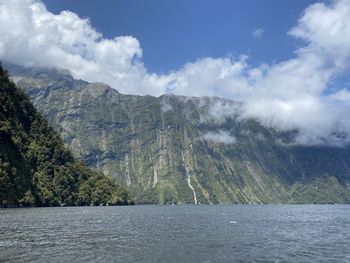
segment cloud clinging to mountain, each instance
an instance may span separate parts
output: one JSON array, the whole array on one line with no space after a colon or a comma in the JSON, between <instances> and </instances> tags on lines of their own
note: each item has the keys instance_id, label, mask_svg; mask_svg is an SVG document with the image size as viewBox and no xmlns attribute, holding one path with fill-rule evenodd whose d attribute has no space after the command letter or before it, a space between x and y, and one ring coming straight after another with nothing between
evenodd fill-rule
<instances>
[{"instance_id":1,"label":"cloud clinging to mountain","mask_svg":"<svg viewBox=\"0 0 350 263\"><path fill-rule=\"evenodd\" d=\"M74 77L92 81L104 82L124 93L159 95L166 93L193 96L216 96L245 102L242 113L242 117L255 118L265 125L284 130L298 128L300 132L296 139L296 143L342 145L350 141L349 92L345 87L340 87L337 91L331 92L328 87L333 78L349 70L350 60L350 0L338 0L327 3L317 3L306 8L294 27L288 33L290 37L302 40L305 44L295 51L295 56L291 59L272 64L264 64L257 66L250 66L246 56L216 58L208 57L189 62L179 69L164 75L149 73L142 62L142 50L139 41L131 36L117 36L112 39L107 39L94 29L89 20L81 18L73 12L65 11L56 15L48 11L42 2L33 0L0 0L0 58L18 64L30 66L46 66L64 68L70 70Z\"/></svg>"},{"instance_id":2,"label":"cloud clinging to mountain","mask_svg":"<svg viewBox=\"0 0 350 263\"><path fill-rule=\"evenodd\" d=\"M229 133L229 132L221 130L220 130L216 132L208 132L201 136L201 139L208 141L215 142L213 143L229 144L233 144L236 142L236 138Z\"/></svg>"}]
</instances>

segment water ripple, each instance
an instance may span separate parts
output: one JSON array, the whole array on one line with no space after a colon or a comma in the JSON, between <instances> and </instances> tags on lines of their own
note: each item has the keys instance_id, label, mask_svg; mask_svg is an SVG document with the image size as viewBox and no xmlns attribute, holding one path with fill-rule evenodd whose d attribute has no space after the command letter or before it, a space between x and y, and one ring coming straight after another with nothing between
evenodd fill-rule
<instances>
[{"instance_id":1,"label":"water ripple","mask_svg":"<svg viewBox=\"0 0 350 263\"><path fill-rule=\"evenodd\" d=\"M0 209L0 261L29 262L186 262L339 262L350 263L350 207L345 205L326 205L322 206L304 205L297 206L287 205L235 206L150 206L116 207L41 208L23 209Z\"/></svg>"}]
</instances>

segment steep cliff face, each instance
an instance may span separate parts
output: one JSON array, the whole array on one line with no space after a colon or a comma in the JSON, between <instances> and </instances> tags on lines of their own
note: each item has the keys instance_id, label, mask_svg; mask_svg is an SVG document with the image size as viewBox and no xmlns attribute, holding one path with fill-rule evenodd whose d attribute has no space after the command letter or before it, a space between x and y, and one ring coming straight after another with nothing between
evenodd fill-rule
<instances>
[{"instance_id":1,"label":"steep cliff face","mask_svg":"<svg viewBox=\"0 0 350 263\"><path fill-rule=\"evenodd\" d=\"M350 150L343 148L294 146L288 143L293 136L293 131L287 133L264 127L254 120L241 119L239 113L241 104L217 98L191 98L169 95L159 97L124 95L104 84L98 83L90 83L73 79L68 73L44 69L25 69L12 66L10 70L16 83L25 89L38 109L47 117L49 121L61 134L65 144L69 146L75 156L81 158L91 167L95 167L112 176L132 194L137 202L146 203L282 203L292 202L303 203L320 203L349 202L350 164ZM227 109L230 114L217 116L213 108Z\"/></svg>"},{"instance_id":2,"label":"steep cliff face","mask_svg":"<svg viewBox=\"0 0 350 263\"><path fill-rule=\"evenodd\" d=\"M128 196L124 189L115 183L114 180L88 168L84 164L73 158L72 154L65 148L58 134L37 111L26 94L9 80L7 72L0 66L0 207L15 206L44 206L106 204L128 204Z\"/></svg>"}]
</instances>

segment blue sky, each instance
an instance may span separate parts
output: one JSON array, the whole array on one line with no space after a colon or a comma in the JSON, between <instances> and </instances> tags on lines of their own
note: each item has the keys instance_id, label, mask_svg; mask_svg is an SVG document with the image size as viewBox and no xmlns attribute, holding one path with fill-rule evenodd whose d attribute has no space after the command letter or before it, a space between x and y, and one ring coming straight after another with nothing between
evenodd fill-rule
<instances>
[{"instance_id":1,"label":"blue sky","mask_svg":"<svg viewBox=\"0 0 350 263\"><path fill-rule=\"evenodd\" d=\"M107 38L123 35L130 35L136 37L142 46L143 54L143 61L149 71L160 73L176 70L186 63L204 57L238 56L244 54L249 55L249 62L253 64L270 63L287 59L292 56L300 43L286 34L293 27L305 8L316 1L270 0L265 1L257 0L234 1L228 0L215 1L211 0L179 0L175 1L153 0L144 1L132 0L123 1L117 0L94 1L84 0L43 0L49 11L57 14L64 10L70 10L85 18L89 18L93 26ZM260 27L264 30L260 38L254 38L251 34Z\"/></svg>"},{"instance_id":2,"label":"blue sky","mask_svg":"<svg viewBox=\"0 0 350 263\"><path fill-rule=\"evenodd\" d=\"M104 82L124 94L151 95L173 94L188 96L214 96L243 102L240 112L241 118L254 118L264 125L281 130L299 129L296 143L311 145L327 144L341 146L350 142L350 0L309 1L283 0L231 0L208 1L202 0L144 0L106 1L89 0L0 0L0 59L25 66L62 68L70 71L73 77L91 82ZM235 111L222 105L211 105L211 115L221 120Z\"/></svg>"}]
</instances>

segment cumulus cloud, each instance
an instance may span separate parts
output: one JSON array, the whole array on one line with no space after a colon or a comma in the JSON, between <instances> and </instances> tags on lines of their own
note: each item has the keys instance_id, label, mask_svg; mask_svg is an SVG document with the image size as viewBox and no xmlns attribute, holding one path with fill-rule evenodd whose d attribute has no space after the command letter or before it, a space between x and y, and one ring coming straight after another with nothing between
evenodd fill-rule
<instances>
[{"instance_id":1,"label":"cumulus cloud","mask_svg":"<svg viewBox=\"0 0 350 263\"><path fill-rule=\"evenodd\" d=\"M142 50L137 39L131 36L119 36L112 39L106 39L92 27L89 21L69 11L64 11L56 15L48 11L43 3L37 0L0 0L0 58L21 65L47 66L68 69L75 77L90 81L104 82L124 93L159 95L167 93L190 96L215 96L244 102L239 108L240 118L253 118L265 125L281 130L299 129L294 143L313 145L332 145L341 146L350 142L350 91L345 87L330 90L329 86L333 79L349 70L350 62L350 0L334 0L327 3L316 3L306 8L294 27L287 34L293 38L299 39L305 44L296 50L293 58L278 63L255 66L249 65L247 56L216 58L207 57L186 64L179 69L164 75L149 73L142 62ZM209 114L223 120L237 113L237 108L224 104L212 104ZM255 35L260 37L264 30L257 29Z\"/></svg>"},{"instance_id":2,"label":"cumulus cloud","mask_svg":"<svg viewBox=\"0 0 350 263\"><path fill-rule=\"evenodd\" d=\"M258 38L262 37L263 33L265 32L263 28L258 28L254 30L252 34L252 36L254 39L258 39Z\"/></svg>"},{"instance_id":3,"label":"cumulus cloud","mask_svg":"<svg viewBox=\"0 0 350 263\"><path fill-rule=\"evenodd\" d=\"M330 97L335 103L337 102L350 104L350 91L346 89L342 89L330 95Z\"/></svg>"},{"instance_id":4,"label":"cumulus cloud","mask_svg":"<svg viewBox=\"0 0 350 263\"><path fill-rule=\"evenodd\" d=\"M167 84L167 92L175 94L190 96L216 96L224 98L242 99L240 95L244 95L250 89L248 81L244 74L244 72L247 67L246 56L242 56L236 60L229 58L204 58L185 65L180 69L172 74L173 79Z\"/></svg>"},{"instance_id":5,"label":"cumulus cloud","mask_svg":"<svg viewBox=\"0 0 350 263\"><path fill-rule=\"evenodd\" d=\"M229 144L233 144L236 142L236 138L229 133L229 132L221 130L220 130L216 132L209 132L201 136L202 139L208 141L215 142L213 143Z\"/></svg>"},{"instance_id":6,"label":"cumulus cloud","mask_svg":"<svg viewBox=\"0 0 350 263\"><path fill-rule=\"evenodd\" d=\"M305 10L302 16L299 20L297 26L292 29L289 33L292 36L299 38L308 42L310 44L304 49L307 51L316 51L325 55L331 55L331 61L327 61L337 66L342 66L342 63L349 58L350 44L350 0L334 0L328 5L321 3L317 3L310 6Z\"/></svg>"},{"instance_id":7,"label":"cumulus cloud","mask_svg":"<svg viewBox=\"0 0 350 263\"><path fill-rule=\"evenodd\" d=\"M34 0L0 0L0 58L14 63L27 66L46 66L62 68L70 70L74 77L90 81L104 82L124 92L144 94L151 94L158 89L162 90L165 82L169 76L157 76L153 74L148 74L141 61L142 50L137 39L130 36L121 36L110 39L106 39L91 26L89 20L81 18L73 12L64 11L57 15L48 11L42 2Z\"/></svg>"}]
</instances>

